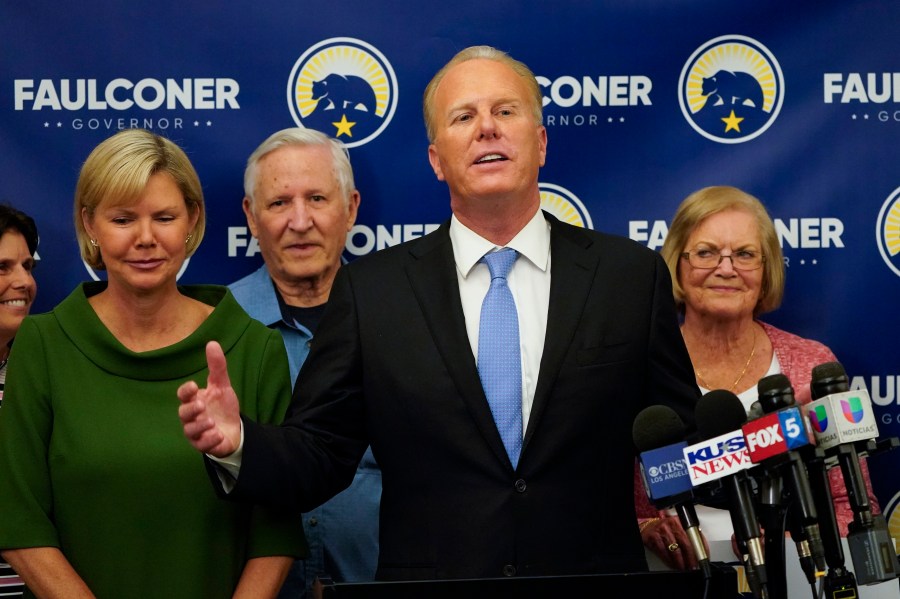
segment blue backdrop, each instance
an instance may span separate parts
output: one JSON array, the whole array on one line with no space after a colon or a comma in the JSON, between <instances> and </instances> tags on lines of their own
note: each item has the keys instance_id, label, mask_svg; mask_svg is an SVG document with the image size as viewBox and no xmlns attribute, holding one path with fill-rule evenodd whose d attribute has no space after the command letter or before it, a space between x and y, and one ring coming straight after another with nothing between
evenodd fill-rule
<instances>
[{"instance_id":1,"label":"blue backdrop","mask_svg":"<svg viewBox=\"0 0 900 599\"><path fill-rule=\"evenodd\" d=\"M474 44L493 44L532 66L544 89L549 148L541 179L543 205L565 219L660 246L675 207L689 192L714 183L739 186L763 200L776 220L789 269L785 305L765 320L831 346L855 383L870 388L882 435L900 435L900 371L893 342L900 320L895 298L900 285L900 177L895 150L900 139L900 2L842 0L729 2L697 0L624 0L541 3L501 0L490 3L337 0L332 2L101 2L84 3L5 3L0 20L0 198L35 215L41 234L37 311L48 310L90 274L78 257L71 220L71 199L79 167L93 146L122 127L143 126L170 137L187 150L203 181L209 215L206 239L185 270L181 281L227 283L255 269L261 263L240 208L245 157L271 132L296 124L325 130L348 144L362 199L358 223L347 245L349 259L422 234L449 217L447 192L428 166L420 96L431 75L459 49ZM876 493L890 512L893 536L900 537L898 454L871 460Z\"/></svg>"}]
</instances>

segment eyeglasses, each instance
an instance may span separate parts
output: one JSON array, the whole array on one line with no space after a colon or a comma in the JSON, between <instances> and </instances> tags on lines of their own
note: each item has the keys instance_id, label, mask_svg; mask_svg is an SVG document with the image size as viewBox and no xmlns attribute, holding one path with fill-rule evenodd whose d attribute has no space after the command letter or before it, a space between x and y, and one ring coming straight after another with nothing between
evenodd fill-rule
<instances>
[{"instance_id":1,"label":"eyeglasses","mask_svg":"<svg viewBox=\"0 0 900 599\"><path fill-rule=\"evenodd\" d=\"M696 249L684 252L680 255L687 259L692 267L700 269L713 269L718 267L725 258L731 259L733 269L744 271L752 271L760 268L766 259L760 252L748 250L743 250L733 251L730 255L725 255L716 249Z\"/></svg>"}]
</instances>

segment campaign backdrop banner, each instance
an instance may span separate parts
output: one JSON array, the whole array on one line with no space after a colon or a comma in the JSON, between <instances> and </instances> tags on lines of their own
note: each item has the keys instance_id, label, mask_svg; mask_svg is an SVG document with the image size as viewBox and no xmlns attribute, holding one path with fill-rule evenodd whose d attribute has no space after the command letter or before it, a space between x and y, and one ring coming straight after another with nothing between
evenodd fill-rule
<instances>
[{"instance_id":1,"label":"campaign backdrop banner","mask_svg":"<svg viewBox=\"0 0 900 599\"><path fill-rule=\"evenodd\" d=\"M48 311L81 281L104 276L87 268L79 257L72 222L72 197L80 166L94 145L122 128L143 127L173 139L185 149L201 176L208 212L206 238L184 269L181 282L228 283L258 268L262 260L241 211L243 169L248 155L270 133L289 126L318 128L347 144L362 199L358 222L347 242L345 256L350 260L427 233L450 216L448 194L428 165L420 98L429 79L458 49L484 43L507 51L533 68L544 93L544 118L549 140L547 163L540 176L543 207L566 221L629 237L658 250L678 203L691 192L708 185L735 185L762 199L776 222L787 266L787 290L782 308L762 318L786 330L827 343L846 367L854 387L869 389L881 436L900 436L900 366L894 341L900 328L900 171L897 154L900 137L900 2L824 0L734 2L666 0L439 2L337 0L332 2L256 2L94 1L72 4L41 1L4 4L0 21L0 198L32 214L40 231L37 311ZM900 537L899 450L869 460L875 488L896 537Z\"/></svg>"}]
</instances>

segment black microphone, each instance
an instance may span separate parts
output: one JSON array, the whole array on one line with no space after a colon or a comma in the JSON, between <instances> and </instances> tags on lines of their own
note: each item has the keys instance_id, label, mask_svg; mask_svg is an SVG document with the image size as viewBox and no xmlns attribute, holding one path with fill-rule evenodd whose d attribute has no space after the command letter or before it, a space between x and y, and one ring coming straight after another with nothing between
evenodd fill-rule
<instances>
[{"instance_id":1,"label":"black microphone","mask_svg":"<svg viewBox=\"0 0 900 599\"><path fill-rule=\"evenodd\" d=\"M849 591L856 588L855 577L845 566L845 560L839 527L834 509L834 502L824 450L816 445L808 445L799 450L806 466L810 489L817 514L824 558L828 568L825 584L827 597L834 596L839 591Z\"/></svg>"},{"instance_id":2,"label":"black microphone","mask_svg":"<svg viewBox=\"0 0 900 599\"><path fill-rule=\"evenodd\" d=\"M859 424L866 424L872 414L871 404L866 393L859 392L855 398L859 401L857 406L850 407L849 380L843 367L838 361L817 365L812 371L811 394L813 400L808 409L819 445L826 449L829 456L836 456L847 486L848 498L856 521L863 526L869 525L874 518L861 470L856 442L877 438L877 425L849 427L848 420L856 419ZM848 430L854 434L845 440L841 435ZM858 408L859 416L852 415L854 407Z\"/></svg>"},{"instance_id":3,"label":"black microphone","mask_svg":"<svg viewBox=\"0 0 900 599\"><path fill-rule=\"evenodd\" d=\"M814 367L812 372L811 393L814 401L810 403L808 412L819 445L826 449L826 455L837 458L845 482L854 519L849 526L848 543L858 582L862 584L873 584L898 577L900 568L892 539L883 515L873 515L861 468L857 446L877 437L877 426L868 393L864 389L850 391L848 378L842 365L836 361Z\"/></svg>"},{"instance_id":4,"label":"black microphone","mask_svg":"<svg viewBox=\"0 0 900 599\"><path fill-rule=\"evenodd\" d=\"M746 421L746 412L741 402L734 393L724 390L713 390L701 397L695 408L695 420L699 435L706 441L693 445L685 450L689 471L695 484L720 485L728 497L729 509L738 548L741 553L749 586L756 597L765 599L769 596L767 575L760 534L760 528L753 502L752 482L745 469L751 466L741 428ZM714 471L728 471L727 475L707 483L703 478L694 476L694 470L699 470L707 480L711 480L708 473Z\"/></svg>"},{"instance_id":5,"label":"black microphone","mask_svg":"<svg viewBox=\"0 0 900 599\"><path fill-rule=\"evenodd\" d=\"M785 521L796 545L801 567L811 585L819 578L825 575L826 565L816 506L800 449L811 447L804 416L796 404L791 383L782 373L761 378L757 386L760 408L764 414L743 427L752 461L760 463L763 467L761 502L765 509L764 527L766 532L766 549L772 563L773 557L778 556L777 564L780 569L776 572L770 571L770 582L786 589L783 564Z\"/></svg>"},{"instance_id":6,"label":"black microphone","mask_svg":"<svg viewBox=\"0 0 900 599\"><path fill-rule=\"evenodd\" d=\"M712 578L712 572L693 501L692 484L685 465L683 451L687 444L683 441L687 428L673 409L662 405L655 405L642 410L637 416L633 424L633 441L640 454L641 475L649 498L658 509L674 508L691 544L700 568L707 579Z\"/></svg>"}]
</instances>

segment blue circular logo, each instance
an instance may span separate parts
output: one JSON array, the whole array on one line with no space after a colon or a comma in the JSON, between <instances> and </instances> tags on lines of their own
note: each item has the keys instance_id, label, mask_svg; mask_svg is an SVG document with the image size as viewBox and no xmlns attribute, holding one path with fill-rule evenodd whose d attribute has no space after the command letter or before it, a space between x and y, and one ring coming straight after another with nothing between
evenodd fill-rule
<instances>
[{"instance_id":1,"label":"blue circular logo","mask_svg":"<svg viewBox=\"0 0 900 599\"><path fill-rule=\"evenodd\" d=\"M560 186L548 183L539 183L541 203L541 208L556 217L561 221L584 228L593 229L591 217L583 203L570 191Z\"/></svg>"},{"instance_id":2,"label":"blue circular logo","mask_svg":"<svg viewBox=\"0 0 900 599\"><path fill-rule=\"evenodd\" d=\"M728 35L711 40L696 50L686 62L679 80L679 101L682 113L694 130L712 141L729 144L741 143L756 138L770 127L780 112L784 95L784 79L779 65L773 54L761 43L746 36Z\"/></svg>"},{"instance_id":3,"label":"blue circular logo","mask_svg":"<svg viewBox=\"0 0 900 599\"><path fill-rule=\"evenodd\" d=\"M889 196L882 206L878 218L876 226L876 235L879 251L887 266L896 274L900 276L900 237L900 186L889 195Z\"/></svg>"},{"instance_id":4,"label":"blue circular logo","mask_svg":"<svg viewBox=\"0 0 900 599\"><path fill-rule=\"evenodd\" d=\"M900 550L900 525L900 500L900 491L890 499L886 507L882 510L886 518L891 536L894 540L894 551Z\"/></svg>"},{"instance_id":5,"label":"blue circular logo","mask_svg":"<svg viewBox=\"0 0 900 599\"><path fill-rule=\"evenodd\" d=\"M341 37L324 40L306 50L293 65L287 88L287 102L294 120L298 126L318 130L341 141L348 148L362 145L376 138L388 125L394 115L398 98L398 87L393 68L381 52L372 46L358 39Z\"/></svg>"}]
</instances>

